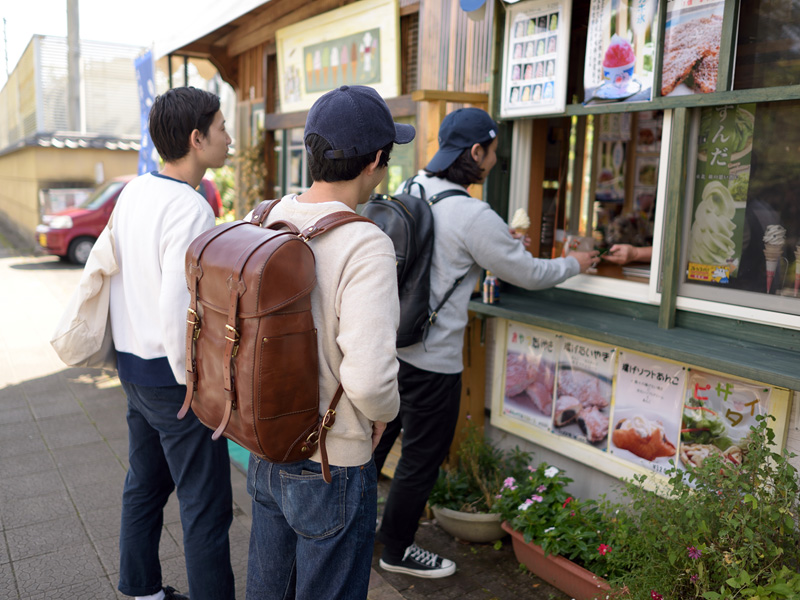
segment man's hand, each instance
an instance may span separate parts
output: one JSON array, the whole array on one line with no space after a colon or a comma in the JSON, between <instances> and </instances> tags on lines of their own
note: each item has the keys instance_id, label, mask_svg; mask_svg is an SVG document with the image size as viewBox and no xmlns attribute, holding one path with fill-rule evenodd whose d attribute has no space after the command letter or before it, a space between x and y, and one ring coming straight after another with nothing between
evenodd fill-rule
<instances>
[{"instance_id":1,"label":"man's hand","mask_svg":"<svg viewBox=\"0 0 800 600\"><path fill-rule=\"evenodd\" d=\"M652 247L637 247L627 244L616 244L611 246L608 253L603 257L606 261L622 265L632 262L647 262L651 260L652 252Z\"/></svg>"},{"instance_id":2,"label":"man's hand","mask_svg":"<svg viewBox=\"0 0 800 600\"><path fill-rule=\"evenodd\" d=\"M584 273L591 267L596 267L599 261L598 252L599 251L593 250L588 252L580 251L571 252L566 256L571 256L578 260L580 267L580 272Z\"/></svg>"},{"instance_id":3,"label":"man's hand","mask_svg":"<svg viewBox=\"0 0 800 600\"><path fill-rule=\"evenodd\" d=\"M374 452L387 426L385 422L374 421L372 427L372 451Z\"/></svg>"},{"instance_id":4,"label":"man's hand","mask_svg":"<svg viewBox=\"0 0 800 600\"><path fill-rule=\"evenodd\" d=\"M523 245L526 249L529 248L531 242L531 238L527 235L523 233L518 233L513 229L509 229L509 232L514 239L522 240Z\"/></svg>"}]
</instances>

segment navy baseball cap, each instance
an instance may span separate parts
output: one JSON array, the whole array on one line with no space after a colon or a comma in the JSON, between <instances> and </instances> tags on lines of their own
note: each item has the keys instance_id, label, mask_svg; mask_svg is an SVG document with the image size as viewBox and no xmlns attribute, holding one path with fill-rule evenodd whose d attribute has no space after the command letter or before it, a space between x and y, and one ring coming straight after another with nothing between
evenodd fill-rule
<instances>
[{"instance_id":1,"label":"navy baseball cap","mask_svg":"<svg viewBox=\"0 0 800 600\"><path fill-rule=\"evenodd\" d=\"M446 170L460 156L465 149L470 148L475 144L488 142L496 138L498 133L498 126L488 113L478 108L462 108L448 114L441 123L438 136L439 149L426 167L427 172L437 173Z\"/></svg>"},{"instance_id":2,"label":"navy baseball cap","mask_svg":"<svg viewBox=\"0 0 800 600\"><path fill-rule=\"evenodd\" d=\"M304 143L310 133L316 134L325 139L332 148L323 154L328 159L342 159L365 155L380 149L392 142L402 144L411 142L415 136L415 130L412 125L395 123L388 107L382 97L371 87L358 85L352 86L345 85L324 94L314 103L308 114L304 132Z\"/></svg>"}]
</instances>

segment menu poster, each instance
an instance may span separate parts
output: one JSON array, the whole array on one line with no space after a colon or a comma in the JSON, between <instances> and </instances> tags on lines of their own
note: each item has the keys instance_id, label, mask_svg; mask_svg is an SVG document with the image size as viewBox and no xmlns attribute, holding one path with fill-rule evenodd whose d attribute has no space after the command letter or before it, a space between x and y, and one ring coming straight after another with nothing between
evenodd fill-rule
<instances>
[{"instance_id":1,"label":"menu poster","mask_svg":"<svg viewBox=\"0 0 800 600\"><path fill-rule=\"evenodd\" d=\"M661 91L661 96L673 96L715 92L717 85L720 45L725 0L667 0Z\"/></svg>"},{"instance_id":2,"label":"menu poster","mask_svg":"<svg viewBox=\"0 0 800 600\"><path fill-rule=\"evenodd\" d=\"M555 374L555 367L560 338L555 334L509 322L507 334L506 359L506 368L504 386L503 414L524 423L548 429L551 423Z\"/></svg>"},{"instance_id":3,"label":"menu poster","mask_svg":"<svg viewBox=\"0 0 800 600\"><path fill-rule=\"evenodd\" d=\"M659 0L591 0L589 18L584 76L585 104L591 105L612 102L650 101L652 97L654 54L654 43L657 30L657 20Z\"/></svg>"},{"instance_id":4,"label":"menu poster","mask_svg":"<svg viewBox=\"0 0 800 600\"><path fill-rule=\"evenodd\" d=\"M651 357L620 350L616 378L616 388L610 451L614 455L662 474L671 468L670 459L675 463L681 425L681 417L686 371L685 367Z\"/></svg>"},{"instance_id":5,"label":"menu poster","mask_svg":"<svg viewBox=\"0 0 800 600\"><path fill-rule=\"evenodd\" d=\"M569 37L572 0L531 0L508 7L506 23L502 81L501 117L525 116L536 114L564 112L566 104L566 81L569 50Z\"/></svg>"},{"instance_id":6,"label":"menu poster","mask_svg":"<svg viewBox=\"0 0 800 600\"><path fill-rule=\"evenodd\" d=\"M689 244L687 278L692 281L726 285L737 275L743 247L743 237L750 172L756 104L742 104L703 108L700 118L691 230ZM769 261L769 245L765 245L765 256Z\"/></svg>"},{"instance_id":7,"label":"menu poster","mask_svg":"<svg viewBox=\"0 0 800 600\"><path fill-rule=\"evenodd\" d=\"M575 339L563 337L558 363L555 407L553 413L553 426L556 433L587 443L600 450L606 450L609 426L609 411L612 395L612 383L616 354L616 348Z\"/></svg>"},{"instance_id":8,"label":"menu poster","mask_svg":"<svg viewBox=\"0 0 800 600\"><path fill-rule=\"evenodd\" d=\"M682 416L681 441L679 450L680 466L685 469L700 465L706 456L718 455L738 465L747 459L747 448L743 441L756 423L755 416L767 414L771 389L751 383L746 383L725 375L716 375L697 370L691 370L688 375Z\"/></svg>"}]
</instances>

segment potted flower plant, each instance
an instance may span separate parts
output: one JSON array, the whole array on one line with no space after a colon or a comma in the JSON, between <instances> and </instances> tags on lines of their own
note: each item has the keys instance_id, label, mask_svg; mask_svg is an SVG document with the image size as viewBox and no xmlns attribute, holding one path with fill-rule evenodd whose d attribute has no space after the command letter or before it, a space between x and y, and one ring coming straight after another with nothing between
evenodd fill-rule
<instances>
[{"instance_id":1,"label":"potted flower plant","mask_svg":"<svg viewBox=\"0 0 800 600\"><path fill-rule=\"evenodd\" d=\"M465 541L476 542L491 542L506 536L500 525L500 517L490 511L496 501L507 473L520 474L527 472L526 468L532 455L515 448L509 451L501 451L485 438L482 430L476 427L468 415L463 439L457 451L457 456L453 464L443 467L429 498L429 503L440 526L451 535Z\"/></svg>"},{"instance_id":2,"label":"potted flower plant","mask_svg":"<svg viewBox=\"0 0 800 600\"><path fill-rule=\"evenodd\" d=\"M733 598L771 600L800 597L800 534L798 530L799 490L798 471L786 460L794 455L774 453L774 435L765 417L759 417L743 447L742 461L727 458L723 452L711 452L701 463L685 471L675 468L668 472L669 480L656 494L643 488L644 476L627 484L628 503L615 515L613 551L608 557L609 567L616 574L612 583L617 594L631 598L728 600Z\"/></svg>"},{"instance_id":3,"label":"potted flower plant","mask_svg":"<svg viewBox=\"0 0 800 600\"><path fill-rule=\"evenodd\" d=\"M532 467L521 477L509 477L504 480L499 499L492 508L503 520L503 528L511 534L516 558L536 575L575 598L582 599L594 598L598 593L610 589L603 576L608 574L607 556L611 551L608 521L596 501L574 499L565 488L572 480L556 467L541 463L536 468Z\"/></svg>"}]
</instances>

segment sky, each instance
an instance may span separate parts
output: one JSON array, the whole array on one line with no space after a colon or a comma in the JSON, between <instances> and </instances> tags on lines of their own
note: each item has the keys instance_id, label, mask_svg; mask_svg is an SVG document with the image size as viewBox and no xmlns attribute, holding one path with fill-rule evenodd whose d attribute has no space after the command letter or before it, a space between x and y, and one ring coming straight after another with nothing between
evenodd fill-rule
<instances>
[{"instance_id":1,"label":"sky","mask_svg":"<svg viewBox=\"0 0 800 600\"><path fill-rule=\"evenodd\" d=\"M180 23L182 19L174 17L185 7L198 5L188 0L79 0L80 24L80 39L110 42L151 47L154 43L171 37L170 24ZM6 83L5 50L8 56L8 73L12 72L34 34L67 36L67 0L1 0L0 5L0 27L5 18L5 34L7 45L0 54L0 88ZM191 17L183 15L184 19Z\"/></svg>"}]
</instances>

